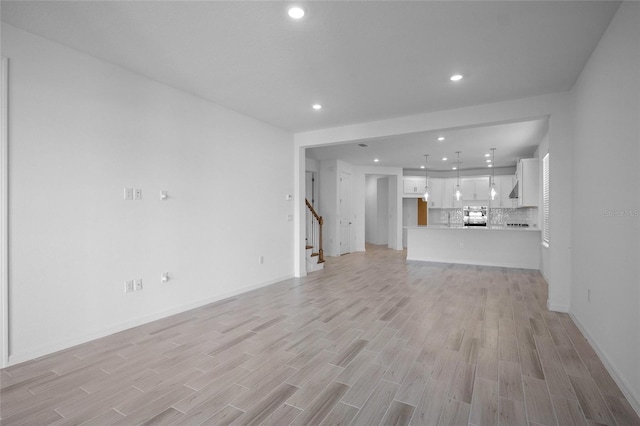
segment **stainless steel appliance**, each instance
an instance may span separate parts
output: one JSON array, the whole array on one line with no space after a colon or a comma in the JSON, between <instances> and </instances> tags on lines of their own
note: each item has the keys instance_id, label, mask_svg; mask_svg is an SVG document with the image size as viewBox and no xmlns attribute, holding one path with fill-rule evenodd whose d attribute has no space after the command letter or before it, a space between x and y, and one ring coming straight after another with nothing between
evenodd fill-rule
<instances>
[{"instance_id":1,"label":"stainless steel appliance","mask_svg":"<svg viewBox=\"0 0 640 426\"><path fill-rule=\"evenodd\" d=\"M481 226L486 227L488 222L488 206L463 206L463 226Z\"/></svg>"}]
</instances>

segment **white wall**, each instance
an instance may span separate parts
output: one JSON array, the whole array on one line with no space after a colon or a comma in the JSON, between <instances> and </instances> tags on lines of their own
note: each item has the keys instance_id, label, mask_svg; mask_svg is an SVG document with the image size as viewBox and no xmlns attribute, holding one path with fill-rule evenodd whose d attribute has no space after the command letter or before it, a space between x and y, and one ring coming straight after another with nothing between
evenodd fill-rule
<instances>
[{"instance_id":1,"label":"white wall","mask_svg":"<svg viewBox=\"0 0 640 426\"><path fill-rule=\"evenodd\" d=\"M377 179L377 191L378 195L377 200L377 236L375 244L382 245L387 245L389 241L389 234L390 204L389 202L390 198L389 194L390 188L389 181L389 177L385 177Z\"/></svg>"},{"instance_id":2,"label":"white wall","mask_svg":"<svg viewBox=\"0 0 640 426\"><path fill-rule=\"evenodd\" d=\"M308 158L305 158L305 170L308 171L315 172L319 172L320 168L320 164L317 160L310 158L306 157Z\"/></svg>"},{"instance_id":3,"label":"white wall","mask_svg":"<svg viewBox=\"0 0 640 426\"><path fill-rule=\"evenodd\" d=\"M378 203L378 191L377 182L380 176L373 176L369 175L365 177L365 243L377 244Z\"/></svg>"},{"instance_id":4,"label":"white wall","mask_svg":"<svg viewBox=\"0 0 640 426\"><path fill-rule=\"evenodd\" d=\"M10 337L10 363L18 362L254 287L293 276L293 223L286 218L293 213L294 203L284 197L294 192L291 134L57 44L2 24L2 54L10 58ZM124 295L124 280L142 277L145 290ZM123 201L123 187L143 188L143 201ZM160 272L169 272L171 279L166 285L159 282ZM159 190L168 190L169 200L159 201ZM258 256L265 255L265 264L258 265Z\"/></svg>"},{"instance_id":5,"label":"white wall","mask_svg":"<svg viewBox=\"0 0 640 426\"><path fill-rule=\"evenodd\" d=\"M406 248L407 246L407 231L406 226L417 226L417 208L418 198L403 198L402 200L403 218L402 222L403 226L403 247ZM431 217L429 217L429 222L431 221Z\"/></svg>"},{"instance_id":6,"label":"white wall","mask_svg":"<svg viewBox=\"0 0 640 426\"><path fill-rule=\"evenodd\" d=\"M573 90L575 106L575 137L573 185L574 190L572 199L575 215L573 221L573 280L571 296L571 313L579 322L626 390L628 397L640 413L640 273L638 268L640 233L640 221L638 214L640 207L640 173L638 168L640 153L640 4L636 2L624 2L621 6L584 69ZM591 292L591 301L586 300L589 288Z\"/></svg>"},{"instance_id":7,"label":"white wall","mask_svg":"<svg viewBox=\"0 0 640 426\"><path fill-rule=\"evenodd\" d=\"M388 177L388 224L388 247L397 250L402 250L402 211L402 178L398 175L393 175Z\"/></svg>"}]
</instances>

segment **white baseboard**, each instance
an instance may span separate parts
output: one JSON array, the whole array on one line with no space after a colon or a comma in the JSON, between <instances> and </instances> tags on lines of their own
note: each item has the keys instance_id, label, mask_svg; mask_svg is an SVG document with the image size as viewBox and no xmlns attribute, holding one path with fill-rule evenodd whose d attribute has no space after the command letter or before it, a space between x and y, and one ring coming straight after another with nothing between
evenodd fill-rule
<instances>
[{"instance_id":1,"label":"white baseboard","mask_svg":"<svg viewBox=\"0 0 640 426\"><path fill-rule=\"evenodd\" d=\"M104 337L132 328L203 306L241 294L277 283L294 277L294 274L285 276L225 293L201 300L189 303L161 312L122 323L85 335L81 337L50 345L39 347L25 353L15 354L10 355L7 366L11 366L47 355L81 344Z\"/></svg>"},{"instance_id":2,"label":"white baseboard","mask_svg":"<svg viewBox=\"0 0 640 426\"><path fill-rule=\"evenodd\" d=\"M640 416L640 395L633 391L628 384L628 383L611 362L606 354L599 346L596 341L573 313L569 313L569 315L583 335L585 336L589 343L596 353L606 369L620 389L636 413Z\"/></svg>"},{"instance_id":3,"label":"white baseboard","mask_svg":"<svg viewBox=\"0 0 640 426\"><path fill-rule=\"evenodd\" d=\"M554 303L550 300L548 298L547 303L547 309L551 311L565 313L569 313L569 306L567 305L563 305Z\"/></svg>"}]
</instances>

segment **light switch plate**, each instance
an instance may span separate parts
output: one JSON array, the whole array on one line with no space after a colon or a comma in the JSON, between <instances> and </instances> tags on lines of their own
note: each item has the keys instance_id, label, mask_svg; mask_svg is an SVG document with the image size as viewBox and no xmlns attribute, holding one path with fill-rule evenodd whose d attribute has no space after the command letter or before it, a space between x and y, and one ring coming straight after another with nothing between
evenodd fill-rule
<instances>
[{"instance_id":1,"label":"light switch plate","mask_svg":"<svg viewBox=\"0 0 640 426\"><path fill-rule=\"evenodd\" d=\"M141 200L142 198L142 189L138 188L135 188L134 191L134 199L137 200Z\"/></svg>"},{"instance_id":2,"label":"light switch plate","mask_svg":"<svg viewBox=\"0 0 640 426\"><path fill-rule=\"evenodd\" d=\"M135 287L135 291L140 291L144 288L143 287L142 279L136 279L134 282Z\"/></svg>"}]
</instances>

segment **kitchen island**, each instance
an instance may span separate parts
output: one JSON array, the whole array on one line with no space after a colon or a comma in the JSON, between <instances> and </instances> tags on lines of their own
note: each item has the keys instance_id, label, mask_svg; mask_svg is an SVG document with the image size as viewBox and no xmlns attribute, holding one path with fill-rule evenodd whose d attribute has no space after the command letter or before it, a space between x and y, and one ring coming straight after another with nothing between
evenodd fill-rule
<instances>
[{"instance_id":1,"label":"kitchen island","mask_svg":"<svg viewBox=\"0 0 640 426\"><path fill-rule=\"evenodd\" d=\"M513 228L501 226L478 227L446 226L407 226L407 260L438 262L531 269L540 269L540 255L541 233L538 228Z\"/></svg>"}]
</instances>

